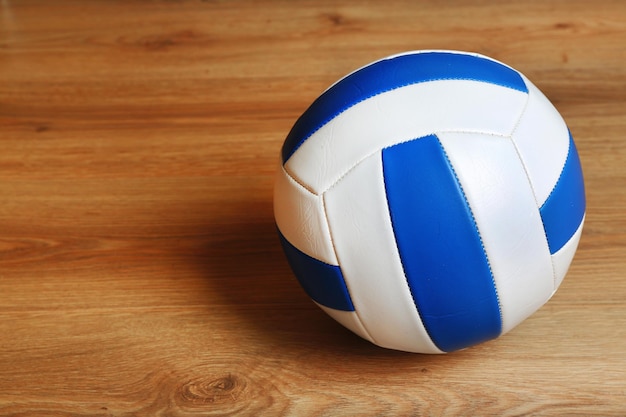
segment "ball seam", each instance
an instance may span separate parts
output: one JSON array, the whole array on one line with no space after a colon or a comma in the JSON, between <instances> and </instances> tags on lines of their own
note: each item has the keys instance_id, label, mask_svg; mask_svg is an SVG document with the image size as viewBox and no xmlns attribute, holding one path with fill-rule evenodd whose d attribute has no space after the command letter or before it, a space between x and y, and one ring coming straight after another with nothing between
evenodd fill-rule
<instances>
[{"instance_id":1,"label":"ball seam","mask_svg":"<svg viewBox=\"0 0 626 417\"><path fill-rule=\"evenodd\" d=\"M360 317L357 307L354 302L350 289L350 286L341 268L341 263L334 242L333 234L328 217L327 210L325 195L323 192L320 196L321 200L324 218L327 228L329 232L329 239L331 247L334 253L337 260L338 266L342 271L342 275L344 279L344 283L346 287L350 301L354 308L354 313L361 327L367 336L374 344L379 345L379 343L374 339L369 331L365 325L364 321Z\"/></svg>"},{"instance_id":2,"label":"ball seam","mask_svg":"<svg viewBox=\"0 0 626 417\"><path fill-rule=\"evenodd\" d=\"M428 79L427 81L419 81L406 83L383 90L377 92L363 97L353 102L322 121L308 134L298 142L298 144L294 147L289 156L283 163L284 164L298 151L303 144L323 127L340 115L360 103L380 95L410 86L415 85L433 82L448 81L469 81L493 85L497 85L503 88L511 88L502 85L485 81L477 78L465 77L443 77L439 78ZM334 85L322 93L327 95L333 89ZM309 111L312 105L305 111L304 115Z\"/></svg>"},{"instance_id":3,"label":"ball seam","mask_svg":"<svg viewBox=\"0 0 626 417\"><path fill-rule=\"evenodd\" d=\"M528 90L526 102L509 137L518 158L523 169L532 193L538 211L541 209L537 198L537 194L534 186L517 144L514 138L514 134L520 125L523 118L528 108L530 100L531 89ZM543 232L545 239L545 248L548 254L552 268L553 290L554 292L556 289L557 275L553 257L551 256L548 242L548 238L544 225ZM527 81L522 74L522 78L526 83ZM560 176L562 174L563 169L562 167ZM554 186L553 189L550 194L554 191ZM569 156L569 149L568 154ZM543 220L542 225L543 227Z\"/></svg>"},{"instance_id":4,"label":"ball seam","mask_svg":"<svg viewBox=\"0 0 626 417\"><path fill-rule=\"evenodd\" d=\"M504 139L509 139L510 136L494 132L488 132L480 130L462 129L447 129L442 130L438 130L419 137L414 137L396 142L392 145L387 146L380 149L377 149L365 155L352 164L334 181L325 189L319 193L324 193L332 189L356 168L356 167L367 159L387 148L403 144L415 140L419 140L431 135L436 135L440 133L462 133L487 135L489 136L500 137ZM303 188L316 195L316 193L308 188L304 185L298 182Z\"/></svg>"},{"instance_id":5,"label":"ball seam","mask_svg":"<svg viewBox=\"0 0 626 417\"><path fill-rule=\"evenodd\" d=\"M481 233L479 229L475 218L462 184L449 158L448 154L439 138L437 138L437 142L441 148L443 154L458 185L462 195L468 207L472 223L476 231L480 244L481 248L486 260L495 294L498 307L501 327L500 332L502 331L502 326L503 320L499 294L490 260L483 241Z\"/></svg>"}]
</instances>

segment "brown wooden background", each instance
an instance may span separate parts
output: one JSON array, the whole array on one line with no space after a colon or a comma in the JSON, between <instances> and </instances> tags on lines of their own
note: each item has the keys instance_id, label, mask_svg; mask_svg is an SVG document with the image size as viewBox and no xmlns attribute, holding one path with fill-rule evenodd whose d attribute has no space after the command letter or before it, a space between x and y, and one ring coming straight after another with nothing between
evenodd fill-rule
<instances>
[{"instance_id":1,"label":"brown wooden background","mask_svg":"<svg viewBox=\"0 0 626 417\"><path fill-rule=\"evenodd\" d=\"M626 1L380 1L162 1L0 0L0 416L202 416L503 415L626 415ZM586 178L588 209L586 228L574 263L560 290L547 305L511 333L495 341L451 355L427 356L383 350L357 338L324 315L305 295L289 271L274 230L271 199L273 174L281 143L296 118L322 90L342 75L375 59L405 50L438 48L477 51L515 66L537 84L563 113L577 142Z\"/></svg>"}]
</instances>

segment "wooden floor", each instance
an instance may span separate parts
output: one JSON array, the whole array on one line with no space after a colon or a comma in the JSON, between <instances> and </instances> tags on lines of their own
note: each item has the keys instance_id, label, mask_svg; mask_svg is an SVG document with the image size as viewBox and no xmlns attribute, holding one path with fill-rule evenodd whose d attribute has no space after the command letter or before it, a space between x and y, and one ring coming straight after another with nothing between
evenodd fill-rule
<instances>
[{"instance_id":1,"label":"wooden floor","mask_svg":"<svg viewBox=\"0 0 626 417\"><path fill-rule=\"evenodd\" d=\"M412 416L626 415L626 1L427 2L241 1L174 1L0 0L0 416ZM588 206L587 221L578 252L563 285L550 302L512 332L492 342L449 355L429 356L383 350L349 333L318 309L300 289L281 252L272 215L273 174L282 142L296 118L329 84L348 72L380 57L413 49L451 49L476 51L503 61L525 73L553 101L568 123L579 148L586 180Z\"/></svg>"}]
</instances>

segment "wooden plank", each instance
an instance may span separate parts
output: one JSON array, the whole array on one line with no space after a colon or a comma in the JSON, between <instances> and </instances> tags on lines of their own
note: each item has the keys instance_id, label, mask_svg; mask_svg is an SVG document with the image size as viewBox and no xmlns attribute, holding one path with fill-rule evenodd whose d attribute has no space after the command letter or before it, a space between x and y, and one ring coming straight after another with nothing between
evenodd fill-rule
<instances>
[{"instance_id":1,"label":"wooden plank","mask_svg":"<svg viewBox=\"0 0 626 417\"><path fill-rule=\"evenodd\" d=\"M623 133L626 129L626 3L619 1L448 2L395 0L377 3L350 1L152 1L0 0L0 416L138 416L250 415L320 416L361 415L585 415L626 415L626 177ZM485 53L524 72L559 107L576 140L586 178L588 213L580 249L561 288L550 302L512 332L494 341L449 355L430 356L388 351L357 338L326 316L307 298L289 271L276 235L272 211L273 176L281 143L298 115L333 81L368 62L393 53L416 49L458 49Z\"/></svg>"}]
</instances>

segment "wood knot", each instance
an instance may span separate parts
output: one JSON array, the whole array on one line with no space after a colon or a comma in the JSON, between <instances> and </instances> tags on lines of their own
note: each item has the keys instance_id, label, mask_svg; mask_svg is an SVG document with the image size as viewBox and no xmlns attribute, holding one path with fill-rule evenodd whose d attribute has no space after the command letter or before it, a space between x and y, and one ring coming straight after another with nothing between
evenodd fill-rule
<instances>
[{"instance_id":1,"label":"wood knot","mask_svg":"<svg viewBox=\"0 0 626 417\"><path fill-rule=\"evenodd\" d=\"M576 26L572 23L568 22L558 22L554 24L554 28L558 30L563 30L572 29Z\"/></svg>"},{"instance_id":2,"label":"wood knot","mask_svg":"<svg viewBox=\"0 0 626 417\"><path fill-rule=\"evenodd\" d=\"M344 25L346 22L346 20L344 16L338 13L328 13L324 14L324 16L330 23L336 26Z\"/></svg>"},{"instance_id":3,"label":"wood knot","mask_svg":"<svg viewBox=\"0 0 626 417\"><path fill-rule=\"evenodd\" d=\"M244 380L230 373L212 380L194 380L190 381L181 387L180 392L180 397L185 403L197 405L200 404L209 404L235 402L246 388L246 384Z\"/></svg>"},{"instance_id":4,"label":"wood knot","mask_svg":"<svg viewBox=\"0 0 626 417\"><path fill-rule=\"evenodd\" d=\"M323 13L319 15L320 22L322 23L322 31L330 32L343 31L351 31L360 30L361 28L358 21L345 14L334 12L327 13Z\"/></svg>"}]
</instances>

